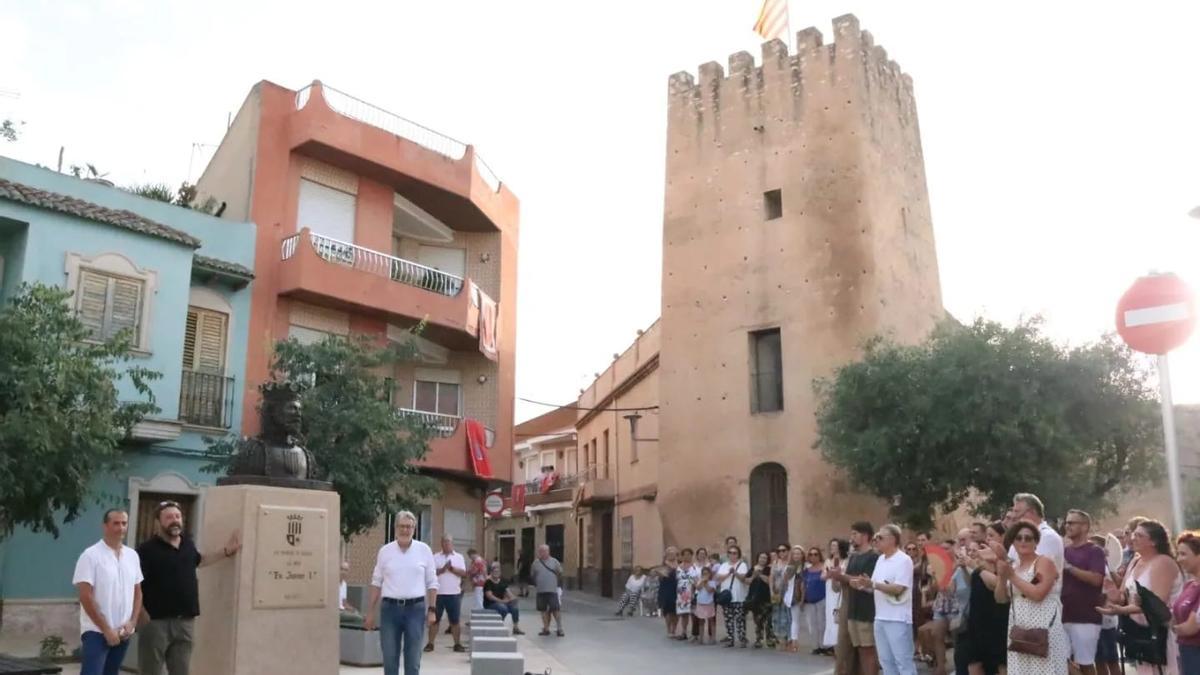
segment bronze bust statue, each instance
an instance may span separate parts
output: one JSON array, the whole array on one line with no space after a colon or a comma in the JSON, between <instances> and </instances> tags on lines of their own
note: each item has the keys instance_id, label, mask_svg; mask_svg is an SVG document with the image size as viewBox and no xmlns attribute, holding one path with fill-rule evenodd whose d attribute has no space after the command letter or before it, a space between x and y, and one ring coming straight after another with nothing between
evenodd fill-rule
<instances>
[{"instance_id":1,"label":"bronze bust statue","mask_svg":"<svg viewBox=\"0 0 1200 675\"><path fill-rule=\"evenodd\" d=\"M317 466L311 453L303 447L301 434L302 406L300 398L305 386L294 382L269 382L259 387L263 402L260 409L261 431L256 438L242 437L228 471L229 475L216 481L219 485L242 484L254 484L315 489L330 489L330 483L318 480Z\"/></svg>"}]
</instances>

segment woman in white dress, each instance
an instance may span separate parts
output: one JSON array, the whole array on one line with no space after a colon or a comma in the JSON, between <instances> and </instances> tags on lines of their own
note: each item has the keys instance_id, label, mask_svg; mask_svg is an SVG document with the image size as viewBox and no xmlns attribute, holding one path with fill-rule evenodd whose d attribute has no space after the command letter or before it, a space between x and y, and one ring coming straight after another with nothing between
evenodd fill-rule
<instances>
[{"instance_id":1,"label":"woman in white dress","mask_svg":"<svg viewBox=\"0 0 1200 675\"><path fill-rule=\"evenodd\" d=\"M995 589L996 602L1005 603L1011 601L1010 626L1031 629L1048 629L1049 655L1044 657L1013 651L1010 644L1007 654L1007 675L1067 675L1070 651L1061 619L1061 596L1055 585L1060 573L1053 560L1035 553L1040 536L1037 526L1022 520L1010 527L1006 534L1004 544L1015 547L1017 561L1010 561L1004 554L1004 549L998 551L998 569L1000 580Z\"/></svg>"},{"instance_id":2,"label":"woman in white dress","mask_svg":"<svg viewBox=\"0 0 1200 675\"><path fill-rule=\"evenodd\" d=\"M841 602L841 585L830 578L830 572L835 569L845 572L849 549L849 544L846 540L834 539L829 542L828 558L825 563L825 570L822 575L826 585L824 634L820 642L824 654L832 654L838 638L838 613Z\"/></svg>"}]
</instances>

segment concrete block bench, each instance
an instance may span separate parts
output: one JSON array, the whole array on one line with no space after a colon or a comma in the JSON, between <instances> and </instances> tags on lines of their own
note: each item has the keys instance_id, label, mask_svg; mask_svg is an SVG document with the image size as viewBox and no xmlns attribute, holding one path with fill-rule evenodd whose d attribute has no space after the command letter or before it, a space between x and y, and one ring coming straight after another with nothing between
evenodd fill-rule
<instances>
[{"instance_id":1,"label":"concrete block bench","mask_svg":"<svg viewBox=\"0 0 1200 675\"><path fill-rule=\"evenodd\" d=\"M382 666L382 654L380 640L378 631L367 631L361 628L341 627L339 631L340 653L340 663L358 666Z\"/></svg>"},{"instance_id":2,"label":"concrete block bench","mask_svg":"<svg viewBox=\"0 0 1200 675\"><path fill-rule=\"evenodd\" d=\"M477 627L473 626L470 634L472 639L479 638L498 638L511 637L508 629L502 626L494 627Z\"/></svg>"},{"instance_id":3,"label":"concrete block bench","mask_svg":"<svg viewBox=\"0 0 1200 675\"><path fill-rule=\"evenodd\" d=\"M472 637L470 644L472 653L479 652L504 653L515 653L518 651L516 638L510 637L503 637L499 638L491 637Z\"/></svg>"},{"instance_id":4,"label":"concrete block bench","mask_svg":"<svg viewBox=\"0 0 1200 675\"><path fill-rule=\"evenodd\" d=\"M524 675L524 659L522 654L516 653L474 652L471 657L471 675Z\"/></svg>"}]
</instances>

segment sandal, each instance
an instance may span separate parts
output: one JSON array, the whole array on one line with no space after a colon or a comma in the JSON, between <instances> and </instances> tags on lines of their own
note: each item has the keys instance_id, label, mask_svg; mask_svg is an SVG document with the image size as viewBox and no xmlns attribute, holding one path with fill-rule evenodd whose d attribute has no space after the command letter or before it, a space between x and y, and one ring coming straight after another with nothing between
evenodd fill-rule
<instances>
[{"instance_id":1,"label":"sandal","mask_svg":"<svg viewBox=\"0 0 1200 675\"><path fill-rule=\"evenodd\" d=\"M453 651L457 653L461 653L467 651L465 647L461 644L455 644L453 647Z\"/></svg>"},{"instance_id":2,"label":"sandal","mask_svg":"<svg viewBox=\"0 0 1200 675\"><path fill-rule=\"evenodd\" d=\"M543 630L538 633L539 636L549 636L550 634L549 630Z\"/></svg>"},{"instance_id":3,"label":"sandal","mask_svg":"<svg viewBox=\"0 0 1200 675\"><path fill-rule=\"evenodd\" d=\"M556 632L556 636L559 637L564 637L565 635L564 631L562 629L558 629Z\"/></svg>"},{"instance_id":4,"label":"sandal","mask_svg":"<svg viewBox=\"0 0 1200 675\"><path fill-rule=\"evenodd\" d=\"M434 650L434 645L432 644L426 644L423 651L428 653L429 652L433 652Z\"/></svg>"}]
</instances>

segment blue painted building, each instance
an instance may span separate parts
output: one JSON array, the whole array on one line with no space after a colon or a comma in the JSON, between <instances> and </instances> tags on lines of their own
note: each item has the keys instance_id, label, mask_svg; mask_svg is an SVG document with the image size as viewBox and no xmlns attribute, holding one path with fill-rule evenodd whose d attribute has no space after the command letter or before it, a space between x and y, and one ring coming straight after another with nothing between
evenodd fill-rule
<instances>
[{"instance_id":1,"label":"blue painted building","mask_svg":"<svg viewBox=\"0 0 1200 675\"><path fill-rule=\"evenodd\" d=\"M101 514L112 505L129 508L131 546L152 533L152 510L165 498L183 503L188 530L199 524L204 505L203 493L215 477L202 471L206 437L221 436L241 429L255 234L254 223L230 221L135 195L108 185L76 178L0 157L0 301L7 301L25 281L59 285L74 291L72 302L82 321L100 338L129 327L135 334L134 362L163 374L151 384L160 413L142 422L132 432L126 448L127 466L119 472L96 477L90 509L62 528L59 538L20 529L0 545L0 600L3 604L2 625L6 635L61 636L71 643L78 641L78 608L71 579L77 554L99 539ZM128 381L119 386L121 399L135 400L137 395Z\"/></svg>"}]
</instances>

